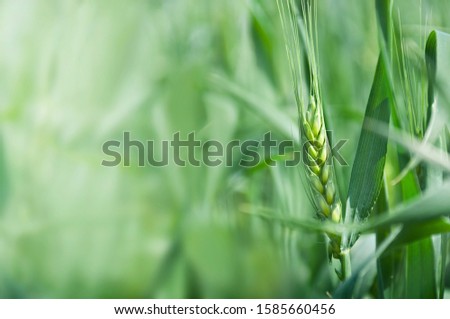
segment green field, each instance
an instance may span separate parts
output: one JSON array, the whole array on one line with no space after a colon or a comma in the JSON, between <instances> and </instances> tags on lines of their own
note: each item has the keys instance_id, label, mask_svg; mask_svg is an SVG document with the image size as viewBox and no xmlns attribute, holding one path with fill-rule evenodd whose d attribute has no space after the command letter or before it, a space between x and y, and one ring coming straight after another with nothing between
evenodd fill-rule
<instances>
[{"instance_id":1,"label":"green field","mask_svg":"<svg viewBox=\"0 0 450 319\"><path fill-rule=\"evenodd\" d=\"M294 0L288 9L288 0L258 0L77 0L0 0L0 298L444 298L450 296L449 240L450 226L450 98L450 2L441 0ZM299 159L290 166L309 139L304 119L308 119L316 140L325 139L332 149L325 164L317 162L322 150L314 157L318 173ZM183 144L191 135L198 143L195 148L174 146L177 135ZM273 143L289 142L285 148L263 146L269 132ZM151 164L167 154L168 165ZM330 179L320 180L330 165ZM246 149L231 145L248 141ZM315 97L319 111L310 111ZM336 207L340 207L338 217L331 216Z\"/></svg>"}]
</instances>

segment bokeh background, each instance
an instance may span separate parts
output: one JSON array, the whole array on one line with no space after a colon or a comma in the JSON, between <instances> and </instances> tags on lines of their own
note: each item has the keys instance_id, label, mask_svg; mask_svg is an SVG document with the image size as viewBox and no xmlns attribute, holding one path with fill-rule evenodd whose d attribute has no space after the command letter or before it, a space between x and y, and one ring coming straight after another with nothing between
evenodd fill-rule
<instances>
[{"instance_id":1,"label":"bokeh background","mask_svg":"<svg viewBox=\"0 0 450 319\"><path fill-rule=\"evenodd\" d=\"M263 209L290 216L313 218L313 212L304 193L298 169L280 166L245 169L237 165L213 167L138 167L136 160L131 166L103 167L102 145L106 141L120 138L125 130L136 140L168 141L177 130L184 136L193 131L200 140L262 139L264 132L271 131L277 139L295 139L296 110L276 2L271 0L108 0L2 0L0 4L0 298L243 298L326 297L336 279L327 263L325 238L319 234L295 231L248 214ZM318 13L320 69L327 114L335 137L350 140L341 151L348 163L352 163L378 54L378 37L374 2L355 0L321 0ZM425 36L434 26L448 31L450 2L438 0L420 1L395 1L395 14L401 14L404 35L411 49L422 53ZM351 166L339 168L342 185L347 185Z\"/></svg>"}]
</instances>

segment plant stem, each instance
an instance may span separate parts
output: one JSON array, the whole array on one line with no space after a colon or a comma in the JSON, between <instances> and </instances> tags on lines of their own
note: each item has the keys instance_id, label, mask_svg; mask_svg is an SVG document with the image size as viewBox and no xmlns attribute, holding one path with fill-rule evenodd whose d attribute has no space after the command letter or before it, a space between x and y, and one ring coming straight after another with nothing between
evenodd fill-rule
<instances>
[{"instance_id":1,"label":"plant stem","mask_svg":"<svg viewBox=\"0 0 450 319\"><path fill-rule=\"evenodd\" d=\"M344 249L346 250L342 250L340 255L341 271L341 277L342 281L344 281L351 277L351 266L350 253L350 249Z\"/></svg>"}]
</instances>

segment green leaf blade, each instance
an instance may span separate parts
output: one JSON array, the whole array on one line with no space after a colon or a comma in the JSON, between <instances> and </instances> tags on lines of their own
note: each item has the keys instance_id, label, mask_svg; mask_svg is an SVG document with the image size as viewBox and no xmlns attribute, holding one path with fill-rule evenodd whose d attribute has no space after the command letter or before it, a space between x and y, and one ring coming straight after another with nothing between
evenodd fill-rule
<instances>
[{"instance_id":1,"label":"green leaf blade","mask_svg":"<svg viewBox=\"0 0 450 319\"><path fill-rule=\"evenodd\" d=\"M434 253L433 243L430 237L416 242L408 246L406 252L406 266L404 271L405 273L405 283L406 285L404 298L417 299L421 299L425 298L434 299L437 297L437 292L435 276Z\"/></svg>"},{"instance_id":2,"label":"green leaf blade","mask_svg":"<svg viewBox=\"0 0 450 319\"><path fill-rule=\"evenodd\" d=\"M383 179L383 172L386 158L387 148L387 139L379 135L368 129L368 125L373 121L385 123L389 123L390 119L390 104L388 83L385 65L381 56L380 56L366 110L364 120L350 179L350 183L348 193L348 203L346 221L351 222L361 222L367 219L380 192Z\"/></svg>"}]
</instances>

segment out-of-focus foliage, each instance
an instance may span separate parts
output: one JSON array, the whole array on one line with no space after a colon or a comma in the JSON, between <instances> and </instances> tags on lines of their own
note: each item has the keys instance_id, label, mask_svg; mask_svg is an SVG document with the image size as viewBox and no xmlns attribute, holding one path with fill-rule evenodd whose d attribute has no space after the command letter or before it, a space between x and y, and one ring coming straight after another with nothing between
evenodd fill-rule
<instances>
[{"instance_id":1,"label":"out-of-focus foliage","mask_svg":"<svg viewBox=\"0 0 450 319\"><path fill-rule=\"evenodd\" d=\"M4 0L0 5L0 297L17 298L53 297L60 298L191 298L202 297L229 298L326 297L336 286L335 277L328 267L325 238L320 234L292 229L248 214L265 209L293 218L313 218L297 169L278 166L249 171L239 166L198 167L169 165L165 167L139 167L134 153L131 166L103 167L102 144L109 140L122 140L123 132L129 131L133 140L162 142L171 139L176 131L184 138L192 131L202 141L214 139L225 143L233 139L261 139L268 130L278 139L297 139L296 114L282 33L275 1L251 0L164 0L108 1ZM324 0L319 3L319 61L325 110L334 139L349 139L341 153L350 166L340 168L340 189L346 191L378 54L378 36L374 1ZM422 1L395 1L394 15L401 12L404 36L413 49L424 52L423 40L434 26L444 30L450 27L446 14L450 9L450 3L438 0ZM364 252L371 243L362 242L354 249Z\"/></svg>"}]
</instances>

